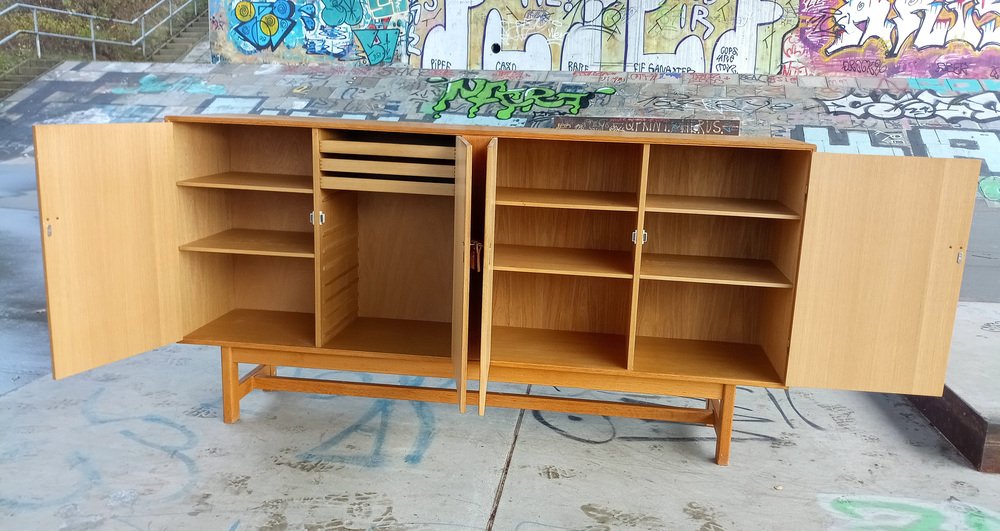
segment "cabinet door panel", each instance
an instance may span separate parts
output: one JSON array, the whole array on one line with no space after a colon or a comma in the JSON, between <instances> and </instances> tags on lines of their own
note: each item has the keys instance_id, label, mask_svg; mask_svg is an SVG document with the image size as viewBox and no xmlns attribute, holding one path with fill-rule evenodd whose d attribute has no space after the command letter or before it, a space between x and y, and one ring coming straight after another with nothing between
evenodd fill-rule
<instances>
[{"instance_id":1,"label":"cabinet door panel","mask_svg":"<svg viewBox=\"0 0 1000 531\"><path fill-rule=\"evenodd\" d=\"M453 266L452 341L452 358L460 411L464 413L466 408L466 402L469 326L470 251L471 231L472 147L463 137L456 138L455 180L455 254Z\"/></svg>"},{"instance_id":2,"label":"cabinet door panel","mask_svg":"<svg viewBox=\"0 0 1000 531\"><path fill-rule=\"evenodd\" d=\"M790 385L915 394L941 395L962 274L969 231L980 161L971 160L815 154L810 174L786 384Z\"/></svg>"},{"instance_id":3,"label":"cabinet door panel","mask_svg":"<svg viewBox=\"0 0 1000 531\"><path fill-rule=\"evenodd\" d=\"M496 202L497 152L498 140L494 137L487 146L484 220L483 277L482 314L480 346L480 370L478 411L481 416L485 412L491 355L493 311L493 271L495 218Z\"/></svg>"},{"instance_id":4,"label":"cabinet door panel","mask_svg":"<svg viewBox=\"0 0 1000 531\"><path fill-rule=\"evenodd\" d=\"M172 141L170 124L66 125L36 126L35 131L37 170L54 378L62 378L174 342L182 337L178 299L178 245L175 235L177 200L172 168Z\"/></svg>"}]
</instances>

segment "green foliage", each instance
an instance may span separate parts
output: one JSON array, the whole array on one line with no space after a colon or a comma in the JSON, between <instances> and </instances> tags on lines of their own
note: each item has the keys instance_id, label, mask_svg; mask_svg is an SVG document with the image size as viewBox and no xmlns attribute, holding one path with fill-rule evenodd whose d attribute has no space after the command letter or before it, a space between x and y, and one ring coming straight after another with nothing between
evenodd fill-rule
<instances>
[{"instance_id":1,"label":"green foliage","mask_svg":"<svg viewBox=\"0 0 1000 531\"><path fill-rule=\"evenodd\" d=\"M131 21L155 4L157 0L26 0L27 4L121 20ZM52 13L38 12L39 31L90 38L91 28L88 18ZM40 37L43 58L90 59L92 51L89 42L49 37ZM36 56L34 35L22 35L0 47L0 75L24 59ZM141 27L139 23L133 25L104 21L95 21L93 30L96 38L116 42L133 42L141 36ZM0 39L22 29L31 30L34 26L34 21L30 10L17 10L0 17ZM96 48L98 60L142 60L141 46L134 47L106 44L98 44ZM150 34L147 40L147 49L150 53L170 38L168 25L164 25ZM146 27L151 28L169 15L169 8L166 3L147 14ZM175 26L181 26L194 17L193 9L190 5L184 13L174 19ZM12 4L16 0L0 0L0 10ZM207 7L207 0L198 2L202 11ZM178 5L185 0L177 0Z\"/></svg>"}]
</instances>

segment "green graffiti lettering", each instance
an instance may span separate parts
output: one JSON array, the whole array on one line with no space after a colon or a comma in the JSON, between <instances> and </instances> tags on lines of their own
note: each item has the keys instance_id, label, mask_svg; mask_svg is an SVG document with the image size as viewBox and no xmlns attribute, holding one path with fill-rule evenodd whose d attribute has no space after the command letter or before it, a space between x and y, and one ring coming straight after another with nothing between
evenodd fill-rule
<instances>
[{"instance_id":1,"label":"green graffiti lettering","mask_svg":"<svg viewBox=\"0 0 1000 531\"><path fill-rule=\"evenodd\" d=\"M442 112L447 111L455 100L463 100L471 104L467 114L467 118L476 118L484 107L491 104L497 104L496 118L503 120L510 119L516 112L527 113L536 107L547 109L557 109L565 107L568 113L576 116L582 108L586 108L595 94L612 95L616 93L616 89L612 87L603 87L591 92L560 92L548 87L530 87L522 89L508 89L506 80L492 81L478 78L474 79L461 79L449 81L443 78L430 78L429 83L445 83L444 91L431 108L434 112L434 118L440 118Z\"/></svg>"},{"instance_id":2,"label":"green graffiti lettering","mask_svg":"<svg viewBox=\"0 0 1000 531\"><path fill-rule=\"evenodd\" d=\"M965 521L966 525L970 530L977 531L1000 531L1000 517L987 514L982 510L973 507L965 516Z\"/></svg>"},{"instance_id":3,"label":"green graffiti lettering","mask_svg":"<svg viewBox=\"0 0 1000 531\"><path fill-rule=\"evenodd\" d=\"M979 185L981 194L987 199L991 201L1000 201L1000 177L994 176L990 176L981 180Z\"/></svg>"},{"instance_id":4,"label":"green graffiti lettering","mask_svg":"<svg viewBox=\"0 0 1000 531\"><path fill-rule=\"evenodd\" d=\"M881 514L891 514L895 520L891 523L887 522L876 527L865 527L873 530L938 531L947 519L939 511L903 502L841 498L837 498L831 504L831 508L840 513L853 519L873 523L872 513Z\"/></svg>"}]
</instances>

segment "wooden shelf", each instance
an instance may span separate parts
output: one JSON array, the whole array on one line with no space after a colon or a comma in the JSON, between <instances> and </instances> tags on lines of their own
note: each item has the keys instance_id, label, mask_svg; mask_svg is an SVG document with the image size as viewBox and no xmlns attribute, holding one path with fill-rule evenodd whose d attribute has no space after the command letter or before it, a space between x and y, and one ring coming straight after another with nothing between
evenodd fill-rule
<instances>
[{"instance_id":1,"label":"wooden shelf","mask_svg":"<svg viewBox=\"0 0 1000 531\"><path fill-rule=\"evenodd\" d=\"M454 183L425 182L387 179L330 176L321 178L320 185L322 189L409 194L451 196L455 196L455 187Z\"/></svg>"},{"instance_id":2,"label":"wooden shelf","mask_svg":"<svg viewBox=\"0 0 1000 531\"><path fill-rule=\"evenodd\" d=\"M646 201L646 212L653 212L707 215L741 217L798 220L801 216L778 201L691 196L648 194Z\"/></svg>"},{"instance_id":3,"label":"wooden shelf","mask_svg":"<svg viewBox=\"0 0 1000 531\"><path fill-rule=\"evenodd\" d=\"M344 350L367 353L391 354L398 358L409 357L419 357L450 358L452 330L451 323L442 322L363 317L359 317L322 347L326 349Z\"/></svg>"},{"instance_id":4,"label":"wooden shelf","mask_svg":"<svg viewBox=\"0 0 1000 531\"><path fill-rule=\"evenodd\" d=\"M620 192L605 192L505 187L498 187L496 191L496 204L509 206L574 209L604 211L638 211L638 202L636 194Z\"/></svg>"},{"instance_id":5,"label":"wooden shelf","mask_svg":"<svg viewBox=\"0 0 1000 531\"><path fill-rule=\"evenodd\" d=\"M314 314L293 312L259 310L237 309L226 314L184 337L183 342L224 346L235 346L274 345L300 347L312 347L315 343L315 336L314 332L315 322Z\"/></svg>"},{"instance_id":6,"label":"wooden shelf","mask_svg":"<svg viewBox=\"0 0 1000 531\"><path fill-rule=\"evenodd\" d=\"M313 194L312 177L307 175L291 175L239 172L228 172L185 180L177 182L177 186L222 189L230 189L309 194Z\"/></svg>"},{"instance_id":7,"label":"wooden shelf","mask_svg":"<svg viewBox=\"0 0 1000 531\"><path fill-rule=\"evenodd\" d=\"M491 365L506 367L562 369L569 369L580 372L613 373L626 371L628 341L624 335L617 335L530 328L506 327L492 327Z\"/></svg>"},{"instance_id":8,"label":"wooden shelf","mask_svg":"<svg viewBox=\"0 0 1000 531\"><path fill-rule=\"evenodd\" d=\"M314 258L313 234L309 232L278 231L243 229L230 229L202 239L180 246L180 250L185 251L216 253L291 257L304 258Z\"/></svg>"},{"instance_id":9,"label":"wooden shelf","mask_svg":"<svg viewBox=\"0 0 1000 531\"><path fill-rule=\"evenodd\" d=\"M771 387L781 387L783 384L760 346L745 344L639 336L636 341L634 364L634 373L646 373L657 376L667 376L685 380Z\"/></svg>"},{"instance_id":10,"label":"wooden shelf","mask_svg":"<svg viewBox=\"0 0 1000 531\"><path fill-rule=\"evenodd\" d=\"M613 278L633 278L632 256L629 252L585 249L529 246L498 244L494 251L494 269L498 271L508 271Z\"/></svg>"},{"instance_id":11,"label":"wooden shelf","mask_svg":"<svg viewBox=\"0 0 1000 531\"><path fill-rule=\"evenodd\" d=\"M779 288L789 288L793 285L773 264L765 260L758 260L663 254L643 254L639 277L644 280L655 280Z\"/></svg>"}]
</instances>

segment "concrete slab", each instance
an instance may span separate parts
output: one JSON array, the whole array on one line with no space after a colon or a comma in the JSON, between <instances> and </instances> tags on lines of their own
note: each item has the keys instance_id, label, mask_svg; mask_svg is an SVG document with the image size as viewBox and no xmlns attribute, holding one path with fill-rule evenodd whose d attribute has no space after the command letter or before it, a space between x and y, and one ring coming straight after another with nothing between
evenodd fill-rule
<instances>
[{"instance_id":1,"label":"concrete slab","mask_svg":"<svg viewBox=\"0 0 1000 531\"><path fill-rule=\"evenodd\" d=\"M711 428L613 418L491 409L486 416L460 415L449 406L325 396L256 392L244 399L242 420L232 426L221 423L218 354L214 348L174 345L61 381L39 380L1 397L0 475L32 479L26 482L0 481L0 521L9 529L416 529L577 530L616 529L771 529L779 518L783 529L856 528L867 525L903 529L919 512L948 524L940 529L978 529L968 522L1000 522L1000 476L975 473L907 402L897 397L826 391L740 389L732 466L720 467L711 462L714 435ZM533 387L530 393L634 401L679 402L642 396ZM343 375L302 371L299 375L330 378Z\"/></svg>"},{"instance_id":2,"label":"concrete slab","mask_svg":"<svg viewBox=\"0 0 1000 531\"><path fill-rule=\"evenodd\" d=\"M1000 365L1000 304L963 302L959 305L948 370L947 385L957 394L976 407L977 411L985 418L993 419L995 423L1000 424L1000 385L997 381Z\"/></svg>"}]
</instances>

